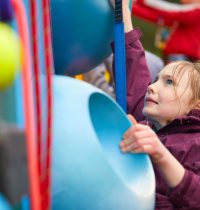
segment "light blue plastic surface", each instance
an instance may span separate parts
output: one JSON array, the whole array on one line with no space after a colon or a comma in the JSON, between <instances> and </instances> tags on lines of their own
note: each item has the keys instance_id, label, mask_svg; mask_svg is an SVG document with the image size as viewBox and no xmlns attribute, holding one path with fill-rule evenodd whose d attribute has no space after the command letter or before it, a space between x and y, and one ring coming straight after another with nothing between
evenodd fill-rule
<instances>
[{"instance_id":1,"label":"light blue plastic surface","mask_svg":"<svg viewBox=\"0 0 200 210\"><path fill-rule=\"evenodd\" d=\"M0 210L11 210L11 209L8 203L2 195L1 193L0 196Z\"/></svg>"},{"instance_id":2,"label":"light blue plastic surface","mask_svg":"<svg viewBox=\"0 0 200 210\"><path fill-rule=\"evenodd\" d=\"M119 149L119 143L125 130L131 125L123 111L114 101L99 90L88 84L68 77L54 76L53 81L53 85L54 109L53 114L54 118L53 123L53 151L52 155L53 159L52 167L53 181L52 195L53 197L53 210L150 210L154 210L155 186L155 181L153 169L150 160L148 156L143 154L136 155L132 154L122 154Z\"/></svg>"}]
</instances>

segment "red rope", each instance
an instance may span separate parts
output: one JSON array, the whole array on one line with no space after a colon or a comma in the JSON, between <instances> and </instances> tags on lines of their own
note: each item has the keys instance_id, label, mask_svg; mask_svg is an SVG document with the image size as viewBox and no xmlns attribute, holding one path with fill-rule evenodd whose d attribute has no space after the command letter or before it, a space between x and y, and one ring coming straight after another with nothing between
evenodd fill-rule
<instances>
[{"instance_id":1,"label":"red rope","mask_svg":"<svg viewBox=\"0 0 200 210\"><path fill-rule=\"evenodd\" d=\"M51 206L51 196L50 192L51 192L50 188L51 184L51 154L52 134L52 82L53 62L52 48L51 35L50 12L50 5L49 0L43 0L42 3L43 24L44 32L43 43L44 41L44 51L45 63L46 71L47 101L47 115L46 142L46 146L45 163L44 180L44 192L43 196L42 209L47 210L49 210Z\"/></svg>"},{"instance_id":2,"label":"red rope","mask_svg":"<svg viewBox=\"0 0 200 210\"><path fill-rule=\"evenodd\" d=\"M25 61L22 74L23 83L25 115L25 121L27 136L27 143L30 183L31 210L49 210L51 206L50 186L51 182L51 168L50 170L51 162L52 126L52 77L53 63L52 48L51 37L50 14L49 0L43 0L42 2L44 37L43 36L44 46L44 52L46 75L47 97L47 115L46 124L47 122L46 131L46 150L44 156L42 156L42 110L41 105L40 84L39 77L40 73L39 58L38 34L37 15L37 5L35 0L30 0L31 24L32 45L34 74L35 93L36 105L36 123L37 131L35 134L34 113L34 108L31 82L31 59L29 42L28 37L28 29L26 21L27 19L24 14L25 12L21 1L12 0L15 10L18 15L19 28L25 49ZM44 162L42 161L42 157L45 157ZM37 136L37 145L35 140Z\"/></svg>"},{"instance_id":3,"label":"red rope","mask_svg":"<svg viewBox=\"0 0 200 210\"><path fill-rule=\"evenodd\" d=\"M35 139L36 137L35 130L34 107L33 98L32 85L31 81L32 79L31 68L32 70L31 61L31 56L29 43L30 43L29 39L28 28L27 18L24 6L23 1L19 0L13 0L11 1L15 13L19 32L21 39L24 51L24 58L22 66L22 74L23 96L24 103L25 119L26 142L27 150L28 163L29 181L30 194L31 206L31 210L42 210L41 207L39 180L39 174L37 164L37 147Z\"/></svg>"},{"instance_id":4,"label":"red rope","mask_svg":"<svg viewBox=\"0 0 200 210\"><path fill-rule=\"evenodd\" d=\"M35 0L30 0L31 15L32 21L32 36L33 40L32 44L34 61L35 86L36 100L36 110L38 118L37 118L38 150L38 155L39 161L38 165L40 174L40 178L41 202L41 206L42 210L49 210L51 206L50 197L50 184L51 180L50 176L51 170L50 171L51 159L51 142L52 120L52 98L51 91L52 93L51 83L52 83L51 79L53 66L52 50L51 37L50 16L49 1L47 0L42 1L43 26L44 32L43 31L44 38L43 36L44 48L44 54L46 74L47 98L47 117L46 121L47 125L46 128L46 150L44 155L42 155L41 144L42 146L42 125L41 127L42 117L40 92L39 75L40 71L39 66L39 62L38 53L39 49L38 45L37 10L37 5ZM44 163L42 159L40 159L44 157Z\"/></svg>"},{"instance_id":5,"label":"red rope","mask_svg":"<svg viewBox=\"0 0 200 210\"><path fill-rule=\"evenodd\" d=\"M41 93L39 77L40 75L39 53L39 49L38 42L39 41L38 36L38 32L37 19L38 15L37 10L37 2L34 0L30 0L30 11L31 27L32 47L33 64L34 82L35 93L36 113L36 120L37 140L37 148L38 164L39 174L41 178L41 173L42 167L41 163L42 137L42 114L41 101L41 97L40 93Z\"/></svg>"}]
</instances>

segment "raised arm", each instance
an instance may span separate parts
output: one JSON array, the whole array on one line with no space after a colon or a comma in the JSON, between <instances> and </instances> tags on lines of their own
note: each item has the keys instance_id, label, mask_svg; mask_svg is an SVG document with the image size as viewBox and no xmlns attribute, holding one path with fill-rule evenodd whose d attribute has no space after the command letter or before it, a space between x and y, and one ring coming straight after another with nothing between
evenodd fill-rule
<instances>
[{"instance_id":1,"label":"raised arm","mask_svg":"<svg viewBox=\"0 0 200 210\"><path fill-rule=\"evenodd\" d=\"M148 69L144 52L144 50L139 39L141 35L141 34L140 30L136 28L131 31L127 33L125 38L126 42L125 47L126 45L126 58L127 80L127 106L128 114L132 114L137 120L138 121L144 120L144 116L142 114L142 110L144 106L144 97L146 93L147 88L151 81L150 74Z\"/></svg>"},{"instance_id":2,"label":"raised arm","mask_svg":"<svg viewBox=\"0 0 200 210\"><path fill-rule=\"evenodd\" d=\"M131 13L130 11L126 0L123 0L123 16L125 31L125 37L126 59L127 81L127 109L128 113L134 115L134 116L138 121L144 120L144 116L142 115L142 111L144 104L144 97L146 93L147 88L150 83L151 80L149 71L147 65L144 50L140 41L141 34L140 30L136 28L134 30L133 27L131 17Z\"/></svg>"}]
</instances>

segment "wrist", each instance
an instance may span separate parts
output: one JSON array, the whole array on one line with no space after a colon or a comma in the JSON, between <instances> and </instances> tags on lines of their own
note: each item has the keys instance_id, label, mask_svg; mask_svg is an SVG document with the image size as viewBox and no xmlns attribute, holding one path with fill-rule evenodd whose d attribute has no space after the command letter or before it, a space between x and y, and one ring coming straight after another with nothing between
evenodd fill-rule
<instances>
[{"instance_id":1,"label":"wrist","mask_svg":"<svg viewBox=\"0 0 200 210\"><path fill-rule=\"evenodd\" d=\"M175 187L180 183L183 178L185 171L184 167L180 164L178 160L165 148L165 151L163 157L158 160L154 162L154 163L161 173L166 183L170 188L174 188Z\"/></svg>"},{"instance_id":2,"label":"wrist","mask_svg":"<svg viewBox=\"0 0 200 210\"><path fill-rule=\"evenodd\" d=\"M133 27L131 18L127 13L125 14L124 12L123 17L123 19L125 31L127 33L133 30Z\"/></svg>"},{"instance_id":3,"label":"wrist","mask_svg":"<svg viewBox=\"0 0 200 210\"><path fill-rule=\"evenodd\" d=\"M125 17L129 17L130 18L131 16L131 12L128 5L124 3L122 4L123 12L123 16Z\"/></svg>"},{"instance_id":4,"label":"wrist","mask_svg":"<svg viewBox=\"0 0 200 210\"><path fill-rule=\"evenodd\" d=\"M160 152L155 154L156 155L152 155L151 158L152 162L157 165L161 165L168 159L168 155L170 154L166 147L162 144L160 145L161 149Z\"/></svg>"}]
</instances>

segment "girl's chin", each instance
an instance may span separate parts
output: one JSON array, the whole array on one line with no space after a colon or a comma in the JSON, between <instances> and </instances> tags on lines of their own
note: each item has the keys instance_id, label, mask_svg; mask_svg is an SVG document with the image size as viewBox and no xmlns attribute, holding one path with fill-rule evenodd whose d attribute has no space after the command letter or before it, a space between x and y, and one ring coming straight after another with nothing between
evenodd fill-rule
<instances>
[{"instance_id":1,"label":"girl's chin","mask_svg":"<svg viewBox=\"0 0 200 210\"><path fill-rule=\"evenodd\" d=\"M144 108L142 112L143 115L147 118L149 118L151 116L151 112L146 108Z\"/></svg>"},{"instance_id":2,"label":"girl's chin","mask_svg":"<svg viewBox=\"0 0 200 210\"><path fill-rule=\"evenodd\" d=\"M151 118L153 120L154 119L153 114L149 111L145 109L143 109L142 113L145 117L146 118L150 120Z\"/></svg>"}]
</instances>

